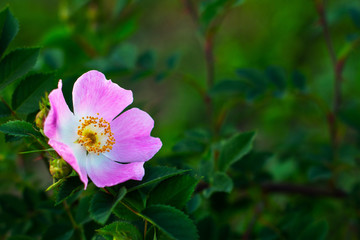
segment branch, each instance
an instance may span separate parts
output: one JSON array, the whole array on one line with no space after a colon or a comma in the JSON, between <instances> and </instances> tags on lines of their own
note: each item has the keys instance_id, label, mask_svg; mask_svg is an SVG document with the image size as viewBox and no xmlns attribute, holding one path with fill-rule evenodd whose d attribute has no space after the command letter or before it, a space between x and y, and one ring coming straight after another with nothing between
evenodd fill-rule
<instances>
[{"instance_id":1,"label":"branch","mask_svg":"<svg viewBox=\"0 0 360 240\"><path fill-rule=\"evenodd\" d=\"M322 27L324 36L326 43L330 56L332 63L334 67L335 68L337 61L336 55L334 50L330 34L328 24L326 17L324 2L326 0L317 0L316 3L316 8L320 19L320 23Z\"/></svg>"},{"instance_id":2,"label":"branch","mask_svg":"<svg viewBox=\"0 0 360 240\"><path fill-rule=\"evenodd\" d=\"M195 24L196 25L198 25L198 14L197 10L194 5L192 1L190 0L182 0L184 6L191 18Z\"/></svg>"},{"instance_id":3,"label":"branch","mask_svg":"<svg viewBox=\"0 0 360 240\"><path fill-rule=\"evenodd\" d=\"M325 10L325 0L316 0L315 3L318 14L320 19L320 23L322 27L324 36L329 54L331 59L334 73L335 76L334 83L333 110L327 116L332 147L333 154L333 158L336 158L336 154L338 146L338 129L336 120L338 111L340 107L341 101L341 93L342 75L344 63L342 60L338 61L334 49L329 30L328 22L327 22Z\"/></svg>"}]
</instances>

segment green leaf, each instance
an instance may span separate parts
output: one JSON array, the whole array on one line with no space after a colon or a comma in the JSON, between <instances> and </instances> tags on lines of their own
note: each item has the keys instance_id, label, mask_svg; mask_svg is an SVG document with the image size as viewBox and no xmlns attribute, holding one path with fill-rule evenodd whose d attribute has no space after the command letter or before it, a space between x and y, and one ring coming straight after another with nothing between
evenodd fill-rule
<instances>
[{"instance_id":1,"label":"green leaf","mask_svg":"<svg viewBox=\"0 0 360 240\"><path fill-rule=\"evenodd\" d=\"M292 75L292 80L293 86L301 91L304 91L306 88L306 78L302 73L298 71L294 71Z\"/></svg>"},{"instance_id":2,"label":"green leaf","mask_svg":"<svg viewBox=\"0 0 360 240\"><path fill-rule=\"evenodd\" d=\"M244 81L248 84L248 88L246 93L246 97L249 101L254 99L265 92L268 86L268 81L265 76L261 71L254 69L249 69L241 68L243 69L238 69L236 72L240 79Z\"/></svg>"},{"instance_id":3,"label":"green leaf","mask_svg":"<svg viewBox=\"0 0 360 240\"><path fill-rule=\"evenodd\" d=\"M223 12L225 5L227 2L227 0L217 0L213 1L208 1L204 7L200 17L201 21L206 26L210 24L215 18Z\"/></svg>"},{"instance_id":4,"label":"green leaf","mask_svg":"<svg viewBox=\"0 0 360 240\"><path fill-rule=\"evenodd\" d=\"M358 110L360 107L360 102L350 102L348 103L344 103L339 112L339 117L342 122L358 131L360 131L360 114Z\"/></svg>"},{"instance_id":5,"label":"green leaf","mask_svg":"<svg viewBox=\"0 0 360 240\"><path fill-rule=\"evenodd\" d=\"M279 95L283 93L286 87L286 79L284 71L284 69L279 67L271 66L266 69L266 74L269 80L277 89L275 93L277 95Z\"/></svg>"},{"instance_id":6,"label":"green leaf","mask_svg":"<svg viewBox=\"0 0 360 240\"><path fill-rule=\"evenodd\" d=\"M53 49L45 49L42 54L43 59L45 64L52 69L60 69L64 64L64 54L62 50L55 48L51 48Z\"/></svg>"},{"instance_id":7,"label":"green leaf","mask_svg":"<svg viewBox=\"0 0 360 240\"><path fill-rule=\"evenodd\" d=\"M201 206L202 202L202 196L201 198L200 194L194 194L193 196L187 204L187 213L191 214L192 213L195 211Z\"/></svg>"},{"instance_id":8,"label":"green leaf","mask_svg":"<svg viewBox=\"0 0 360 240\"><path fill-rule=\"evenodd\" d=\"M134 191L130 192L124 197L123 202L129 205L134 209L138 211L142 211L145 207L147 198L146 194L145 194L140 190L136 190L138 191Z\"/></svg>"},{"instance_id":9,"label":"green leaf","mask_svg":"<svg viewBox=\"0 0 360 240\"><path fill-rule=\"evenodd\" d=\"M132 240L139 240L143 239L142 235L138 229L133 225L127 222L118 221L110 224L96 231L102 235L108 235L113 237L113 239Z\"/></svg>"},{"instance_id":10,"label":"green leaf","mask_svg":"<svg viewBox=\"0 0 360 240\"><path fill-rule=\"evenodd\" d=\"M149 69L153 69L155 64L155 53L153 51L147 50L149 51L146 51L139 56L136 63L138 68L149 70Z\"/></svg>"},{"instance_id":11,"label":"green leaf","mask_svg":"<svg viewBox=\"0 0 360 240\"><path fill-rule=\"evenodd\" d=\"M87 196L80 199L79 204L76 210L75 221L79 224L84 224L90 221L91 221L91 219L89 215L89 210L91 198L90 196Z\"/></svg>"},{"instance_id":12,"label":"green leaf","mask_svg":"<svg viewBox=\"0 0 360 240\"><path fill-rule=\"evenodd\" d=\"M80 9L85 8L83 7L87 5L86 4L91 0L75 0L67 2L67 4L62 4L60 5L61 11L65 16L66 13L66 17L69 17L77 13Z\"/></svg>"},{"instance_id":13,"label":"green leaf","mask_svg":"<svg viewBox=\"0 0 360 240\"><path fill-rule=\"evenodd\" d=\"M230 0L213 0L211 1L202 1L202 5L200 19L201 21L205 26L206 27L213 21L225 13L226 15L226 11L234 7L236 7L244 3L244 0L234 0L236 1Z\"/></svg>"},{"instance_id":14,"label":"green leaf","mask_svg":"<svg viewBox=\"0 0 360 240\"><path fill-rule=\"evenodd\" d=\"M189 200L198 182L196 179L188 175L178 175L180 176L175 176L167 180L160 183L152 190L148 199L148 205L161 204L170 205L180 209L184 207Z\"/></svg>"},{"instance_id":15,"label":"green leaf","mask_svg":"<svg viewBox=\"0 0 360 240\"><path fill-rule=\"evenodd\" d=\"M250 87L245 82L237 80L223 80L223 81L216 83L210 90L209 94L214 97L221 96L226 96L240 94L244 94L247 90Z\"/></svg>"},{"instance_id":16,"label":"green leaf","mask_svg":"<svg viewBox=\"0 0 360 240\"><path fill-rule=\"evenodd\" d=\"M0 12L0 58L2 56L9 44L11 42L18 32L19 28L19 26L18 22L12 14L8 7L5 8L5 9Z\"/></svg>"},{"instance_id":17,"label":"green leaf","mask_svg":"<svg viewBox=\"0 0 360 240\"><path fill-rule=\"evenodd\" d=\"M168 58L166 61L166 63L168 70L170 70L174 69L177 65L179 61L180 56L178 55L180 54L174 54L169 57Z\"/></svg>"},{"instance_id":18,"label":"green leaf","mask_svg":"<svg viewBox=\"0 0 360 240\"><path fill-rule=\"evenodd\" d=\"M356 8L351 8L350 10L349 8L349 13L352 20L355 26L359 29L360 29L360 10Z\"/></svg>"},{"instance_id":19,"label":"green leaf","mask_svg":"<svg viewBox=\"0 0 360 240\"><path fill-rule=\"evenodd\" d=\"M123 205L122 204L118 204L114 209L113 212L117 217L123 220L130 221L134 221L140 219L140 217L138 216Z\"/></svg>"},{"instance_id":20,"label":"green leaf","mask_svg":"<svg viewBox=\"0 0 360 240\"><path fill-rule=\"evenodd\" d=\"M83 188L83 184L77 175L73 177L70 177L66 179L62 185L60 185L60 187L56 197L56 200L55 205L57 205L61 203L68 198Z\"/></svg>"},{"instance_id":21,"label":"green leaf","mask_svg":"<svg viewBox=\"0 0 360 240\"><path fill-rule=\"evenodd\" d=\"M90 216L97 222L101 224L105 224L112 212L116 206L123 198L126 194L126 189L127 188L123 187L119 190L119 192L115 199L112 195L111 195L101 191L98 191L94 196L91 201L90 206Z\"/></svg>"},{"instance_id":22,"label":"green leaf","mask_svg":"<svg viewBox=\"0 0 360 240\"><path fill-rule=\"evenodd\" d=\"M175 144L172 150L177 153L189 154L194 153L199 153L203 152L205 148L204 144L192 139L183 139L181 140Z\"/></svg>"},{"instance_id":23,"label":"green leaf","mask_svg":"<svg viewBox=\"0 0 360 240\"><path fill-rule=\"evenodd\" d=\"M2 217L5 217L6 214L10 214L11 216L11 218L18 218L18 217L22 218L27 213L27 209L24 201L18 197L8 194L1 194L0 197L0 206L2 210Z\"/></svg>"},{"instance_id":24,"label":"green leaf","mask_svg":"<svg viewBox=\"0 0 360 240\"><path fill-rule=\"evenodd\" d=\"M214 156L215 149L214 145L210 148L209 148L207 152L206 151L202 158L199 165L199 175L204 178L205 181L210 181L208 180L212 177L214 173L215 155Z\"/></svg>"},{"instance_id":25,"label":"green leaf","mask_svg":"<svg viewBox=\"0 0 360 240\"><path fill-rule=\"evenodd\" d=\"M224 142L223 146L221 148L218 162L219 166L218 166L220 171L225 171L234 163L239 160L245 155L250 152L255 136L255 132L244 132L246 133L241 133L237 134L230 139Z\"/></svg>"},{"instance_id":26,"label":"green leaf","mask_svg":"<svg viewBox=\"0 0 360 240\"><path fill-rule=\"evenodd\" d=\"M11 115L11 111L9 107L3 102L0 102L0 117L7 117Z\"/></svg>"},{"instance_id":27,"label":"green leaf","mask_svg":"<svg viewBox=\"0 0 360 240\"><path fill-rule=\"evenodd\" d=\"M129 2L129 0L118 0L117 2L116 0L115 6L113 10L113 17L116 18L122 11L127 5Z\"/></svg>"},{"instance_id":28,"label":"green leaf","mask_svg":"<svg viewBox=\"0 0 360 240\"><path fill-rule=\"evenodd\" d=\"M19 137L31 137L29 136L38 137L42 137L42 136L35 128L31 123L19 120L14 120L16 121L10 121L1 125L0 126L0 131L4 133Z\"/></svg>"},{"instance_id":29,"label":"green leaf","mask_svg":"<svg viewBox=\"0 0 360 240\"><path fill-rule=\"evenodd\" d=\"M43 234L42 239L47 240L67 240L71 239L71 238L74 233L74 229L72 229L71 224L68 224L56 223L54 224L46 230L47 231Z\"/></svg>"},{"instance_id":30,"label":"green leaf","mask_svg":"<svg viewBox=\"0 0 360 240\"><path fill-rule=\"evenodd\" d=\"M141 182L135 182L134 186L128 188L128 192L130 192L143 187L162 181L173 176L181 174L186 172L189 170L178 170L178 169L161 166L158 166L154 167L145 167L145 175Z\"/></svg>"},{"instance_id":31,"label":"green leaf","mask_svg":"<svg viewBox=\"0 0 360 240\"><path fill-rule=\"evenodd\" d=\"M39 54L39 48L23 48L21 49L17 49L11 52L4 57L0 63L0 90L24 75L35 65L37 58Z\"/></svg>"},{"instance_id":32,"label":"green leaf","mask_svg":"<svg viewBox=\"0 0 360 240\"><path fill-rule=\"evenodd\" d=\"M328 169L324 167L320 166L313 166L315 167L311 167L308 173L308 177L310 181L324 180L329 179L332 177L332 172Z\"/></svg>"},{"instance_id":33,"label":"green leaf","mask_svg":"<svg viewBox=\"0 0 360 240\"><path fill-rule=\"evenodd\" d=\"M225 192L229 193L232 191L233 187L233 182L231 178L225 173L221 172L216 172L211 180L211 187L205 190L204 193L206 197L212 196L211 195L212 193L217 192Z\"/></svg>"},{"instance_id":34,"label":"green leaf","mask_svg":"<svg viewBox=\"0 0 360 240\"><path fill-rule=\"evenodd\" d=\"M232 6L235 7L239 6L243 4L244 4L245 0L237 0L233 2Z\"/></svg>"},{"instance_id":35,"label":"green leaf","mask_svg":"<svg viewBox=\"0 0 360 240\"><path fill-rule=\"evenodd\" d=\"M144 216L154 225L163 232L169 237L173 239L182 240L193 240L198 239L198 235L197 230L194 223L190 220L188 216L181 211L173 207L164 205L153 205L143 210L142 215Z\"/></svg>"},{"instance_id":36,"label":"green leaf","mask_svg":"<svg viewBox=\"0 0 360 240\"><path fill-rule=\"evenodd\" d=\"M306 240L310 239L323 240L327 238L329 228L328 224L325 220L321 220L321 221L314 222L306 227L305 230L302 231L297 239L298 240Z\"/></svg>"},{"instance_id":37,"label":"green leaf","mask_svg":"<svg viewBox=\"0 0 360 240\"><path fill-rule=\"evenodd\" d=\"M246 172L253 174L260 172L263 168L263 167L266 162L272 155L271 153L265 152L258 152L252 151L252 152L243 157L243 158L235 163L232 167L237 170L242 174Z\"/></svg>"},{"instance_id":38,"label":"green leaf","mask_svg":"<svg viewBox=\"0 0 360 240\"><path fill-rule=\"evenodd\" d=\"M57 81L53 74L35 74L28 76L22 80L17 88L15 89L12 100L12 106L15 111L21 113L27 114L31 113L35 111L39 108L39 103L45 92L48 92L57 87L56 86Z\"/></svg>"},{"instance_id":39,"label":"green leaf","mask_svg":"<svg viewBox=\"0 0 360 240\"><path fill-rule=\"evenodd\" d=\"M120 42L129 37L137 30L138 26L137 20L137 16L132 16L125 20L125 19L117 24L117 27L114 31L112 35L115 41ZM120 3L122 1L117 1L117 3ZM130 0L125 0L128 1Z\"/></svg>"},{"instance_id":40,"label":"green leaf","mask_svg":"<svg viewBox=\"0 0 360 240\"><path fill-rule=\"evenodd\" d=\"M36 238L31 237L23 235L14 235L16 236L12 236L8 238L6 239L8 240L36 240Z\"/></svg>"}]
</instances>

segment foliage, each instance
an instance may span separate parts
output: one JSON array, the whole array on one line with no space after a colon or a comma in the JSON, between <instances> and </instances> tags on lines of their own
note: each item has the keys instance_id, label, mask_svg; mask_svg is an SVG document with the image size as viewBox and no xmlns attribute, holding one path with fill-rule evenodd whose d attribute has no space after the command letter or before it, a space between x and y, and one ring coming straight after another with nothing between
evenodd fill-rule
<instances>
[{"instance_id":1,"label":"foliage","mask_svg":"<svg viewBox=\"0 0 360 240\"><path fill-rule=\"evenodd\" d=\"M322 0L305 1L247 1L237 0L131 1L59 0L58 4L22 2L0 3L0 159L0 239L22 239L299 239L360 239L360 223L357 211L360 198L359 158L360 152L359 77L360 4L348 1L327 2ZM62 78L65 98L71 107L71 88L78 76L89 69L97 69L125 88L133 91L136 106L150 112L156 121L153 135L161 138L164 148L145 165L145 175L142 181L130 181L98 190L91 182L85 191L75 171L52 178L48 173L49 164L60 158L48 144L41 125L49 107L46 97Z\"/></svg>"}]
</instances>

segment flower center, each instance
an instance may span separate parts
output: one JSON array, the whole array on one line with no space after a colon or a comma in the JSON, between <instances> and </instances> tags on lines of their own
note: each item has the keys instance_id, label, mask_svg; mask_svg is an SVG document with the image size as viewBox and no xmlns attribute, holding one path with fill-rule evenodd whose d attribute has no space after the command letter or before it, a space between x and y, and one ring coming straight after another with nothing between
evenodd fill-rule
<instances>
[{"instance_id":1,"label":"flower center","mask_svg":"<svg viewBox=\"0 0 360 240\"><path fill-rule=\"evenodd\" d=\"M98 117L86 116L79 120L80 124L78 127L77 133L79 137L77 142L86 148L87 152L95 153L98 155L104 152L108 152L112 149L112 145L115 143L115 139L112 132L111 133L110 123L103 119ZM99 113L96 114L99 115Z\"/></svg>"}]
</instances>

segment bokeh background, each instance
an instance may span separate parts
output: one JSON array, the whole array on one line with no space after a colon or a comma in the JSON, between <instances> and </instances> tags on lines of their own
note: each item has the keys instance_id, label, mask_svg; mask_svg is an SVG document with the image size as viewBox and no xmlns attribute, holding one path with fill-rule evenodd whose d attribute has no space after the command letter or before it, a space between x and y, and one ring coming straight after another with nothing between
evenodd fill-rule
<instances>
[{"instance_id":1,"label":"bokeh background","mask_svg":"<svg viewBox=\"0 0 360 240\"><path fill-rule=\"evenodd\" d=\"M122 87L133 91L135 101L131 106L146 110L156 120L152 135L162 138L163 147L152 162L156 164L194 169L205 188L213 183L207 176L203 160L214 146L237 132L257 131L252 152L235 164L228 173L233 183L233 191L221 190L203 198L199 208L192 213L197 223L201 239L295 239L302 232L305 239L359 239L360 161L359 141L360 121L360 49L356 46L360 35L360 2L347 0L329 1L296 0L288 1L275 0L217 1L81 0L44 1L1 0L0 9L8 5L20 24L19 33L8 48L35 46L41 47L40 57L33 71L56 72L53 89L59 79L63 79L65 99L71 104L72 83L83 73L92 69L99 70ZM32 185L44 190L53 181L46 167L36 154L17 154L32 147L22 142L5 143L5 136L1 134L0 171L0 192L17 192L24 185ZM333 111L335 74L323 30L323 25L317 9L320 5L325 9L326 19L335 54L339 60L346 54L346 60L341 73L341 102L339 110ZM16 83L0 92L6 102L11 102ZM206 48L212 31L213 68L209 66ZM335 113L336 139L331 136L329 117ZM209 83L209 69L214 74L213 83ZM36 115L35 111L26 118L30 120ZM202 196L202 189L195 193Z\"/></svg>"}]
</instances>

